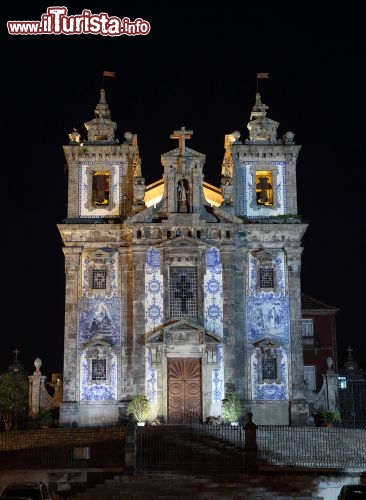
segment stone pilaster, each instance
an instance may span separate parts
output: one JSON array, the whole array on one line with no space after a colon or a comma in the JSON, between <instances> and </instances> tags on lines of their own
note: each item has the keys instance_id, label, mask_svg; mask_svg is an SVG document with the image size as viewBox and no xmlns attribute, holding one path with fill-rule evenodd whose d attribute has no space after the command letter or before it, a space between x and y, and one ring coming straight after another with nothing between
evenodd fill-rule
<instances>
[{"instance_id":1,"label":"stone pilaster","mask_svg":"<svg viewBox=\"0 0 366 500\"><path fill-rule=\"evenodd\" d=\"M81 257L82 247L64 247L63 250L65 258L66 285L65 312L65 325L64 348L63 401L78 401L78 395L76 394L77 354L77 330L78 298L79 272Z\"/></svg>"},{"instance_id":2,"label":"stone pilaster","mask_svg":"<svg viewBox=\"0 0 366 500\"><path fill-rule=\"evenodd\" d=\"M222 276L222 280L225 288L225 292L223 298L224 324L224 353L225 379L225 392L230 392L237 391L237 370L239 362L239 358L243 353L239 353L236 343L236 333L237 331L235 307L235 261L234 246L225 245L221 247Z\"/></svg>"},{"instance_id":3,"label":"stone pilaster","mask_svg":"<svg viewBox=\"0 0 366 500\"><path fill-rule=\"evenodd\" d=\"M303 357L302 337L301 328L301 285L300 281L301 265L301 254L303 249L301 247L291 248L286 247L285 250L287 255L288 277L288 286L290 309L290 314L291 350L292 354L291 365L291 373L292 387L290 387L290 399L304 399Z\"/></svg>"},{"instance_id":4,"label":"stone pilaster","mask_svg":"<svg viewBox=\"0 0 366 500\"><path fill-rule=\"evenodd\" d=\"M144 336L145 322L144 308L145 296L145 269L146 247L136 248L135 246L132 258L133 274L132 311L133 309L133 370L134 376L133 385L134 393L145 393L145 340Z\"/></svg>"},{"instance_id":5,"label":"stone pilaster","mask_svg":"<svg viewBox=\"0 0 366 500\"><path fill-rule=\"evenodd\" d=\"M289 380L290 384L289 390L291 422L292 425L303 425L308 421L309 411L308 404L305 399L304 390L304 371L302 338L301 325L301 284L300 280L302 247L284 247L287 255L288 277L288 286L290 310L291 354L291 371Z\"/></svg>"}]
</instances>

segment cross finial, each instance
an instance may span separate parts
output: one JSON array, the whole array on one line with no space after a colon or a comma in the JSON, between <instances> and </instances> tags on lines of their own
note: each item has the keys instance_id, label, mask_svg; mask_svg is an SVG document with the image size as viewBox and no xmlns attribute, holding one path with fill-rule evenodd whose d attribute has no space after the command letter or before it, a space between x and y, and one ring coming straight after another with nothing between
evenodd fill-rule
<instances>
[{"instance_id":1,"label":"cross finial","mask_svg":"<svg viewBox=\"0 0 366 500\"><path fill-rule=\"evenodd\" d=\"M20 352L16 347L15 350L12 352L16 355L15 356L16 361L18 359L18 355Z\"/></svg>"},{"instance_id":2,"label":"cross finial","mask_svg":"<svg viewBox=\"0 0 366 500\"><path fill-rule=\"evenodd\" d=\"M190 139L193 132L192 130L186 130L185 127L181 127L181 130L175 131L173 131L173 132L170 136L171 139L178 139L179 143L179 148L181 151L181 155L184 156L185 154L185 141L186 139Z\"/></svg>"},{"instance_id":3,"label":"cross finial","mask_svg":"<svg viewBox=\"0 0 366 500\"><path fill-rule=\"evenodd\" d=\"M353 351L353 349L349 346L347 349L349 357L349 360L352 356L352 354L351 354Z\"/></svg>"}]
</instances>

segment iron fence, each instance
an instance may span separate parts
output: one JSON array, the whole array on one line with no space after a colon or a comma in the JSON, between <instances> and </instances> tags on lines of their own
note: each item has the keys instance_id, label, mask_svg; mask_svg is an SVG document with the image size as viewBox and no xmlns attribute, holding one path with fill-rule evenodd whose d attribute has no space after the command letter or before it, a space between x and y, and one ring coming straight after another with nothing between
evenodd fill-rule
<instances>
[{"instance_id":1,"label":"iron fence","mask_svg":"<svg viewBox=\"0 0 366 500\"><path fill-rule=\"evenodd\" d=\"M124 444L125 430L120 427L86 428L77 429L58 428L43 430L8 431L0 433L0 470L16 468L21 469L58 469L119 467L123 468L124 462Z\"/></svg>"},{"instance_id":2,"label":"iron fence","mask_svg":"<svg viewBox=\"0 0 366 500\"><path fill-rule=\"evenodd\" d=\"M253 464L249 463L245 448L245 428L223 425L213 426L205 424L165 426L138 428L136 436L136 472L163 470L202 471L219 473L229 471L233 473L241 472L252 465L259 468L294 467L313 469L357 469L366 467L366 429L327 428L278 426L258 426L256 432L256 453ZM253 459L252 453L249 460Z\"/></svg>"},{"instance_id":3,"label":"iron fence","mask_svg":"<svg viewBox=\"0 0 366 500\"><path fill-rule=\"evenodd\" d=\"M275 426L258 426L257 433L258 459L273 465L297 467L318 468L338 468L342 469L364 467L366 463L366 429L329 428L321 427L297 427Z\"/></svg>"},{"instance_id":4,"label":"iron fence","mask_svg":"<svg viewBox=\"0 0 366 500\"><path fill-rule=\"evenodd\" d=\"M241 473L248 464L248 450L245 446L245 428L241 426L196 424L187 425L163 425L139 427L133 430L136 472L150 471L181 471L222 472ZM115 428L77 429L55 429L32 431L13 431L0 433L0 469L23 468L61 469L84 468L124 468L125 460L125 444L126 430L120 426ZM332 469L357 469L366 467L366 429L278 426L257 426L255 455L251 447L250 459L257 468L297 467L311 469L325 468Z\"/></svg>"},{"instance_id":5,"label":"iron fence","mask_svg":"<svg viewBox=\"0 0 366 500\"><path fill-rule=\"evenodd\" d=\"M145 427L138 427L136 434L136 472L155 471L159 470L170 471L191 471L214 470L218 471L230 461L232 472L238 472L242 470L244 463L244 429L240 426L220 425L214 426L202 424L180 425L168 425Z\"/></svg>"}]
</instances>

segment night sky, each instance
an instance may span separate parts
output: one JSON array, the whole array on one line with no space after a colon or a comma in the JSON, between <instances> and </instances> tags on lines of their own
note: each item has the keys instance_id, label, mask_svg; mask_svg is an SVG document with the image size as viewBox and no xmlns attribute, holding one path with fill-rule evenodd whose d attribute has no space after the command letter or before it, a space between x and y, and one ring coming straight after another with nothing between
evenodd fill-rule
<instances>
[{"instance_id":1,"label":"night sky","mask_svg":"<svg viewBox=\"0 0 366 500\"><path fill-rule=\"evenodd\" d=\"M113 121L118 122L117 137L120 141L127 130L137 134L143 170L147 185L162 176L160 155L177 146L169 137L171 132L183 126L195 132L188 146L206 155L205 181L219 185L225 134L239 129L243 140L248 136L246 127L255 98L257 72L270 72L270 79L258 81L263 102L269 106L268 117L279 122L278 137L288 130L295 132L295 142L303 146L297 163L298 211L309 224L303 243L302 289L306 294L341 310L337 315L337 333L340 365L345 361L347 346L352 345L354 358L366 368L366 334L364 318L365 250L361 240L364 228L365 192L365 157L362 153L365 140L365 84L362 75L366 53L364 16L356 9L315 12L293 3L278 3L269 8L249 6L241 2L222 3L223 7L187 7L184 2L168 8L157 2L148 8L138 1L130 3L104 1L66 4L70 14L76 15L86 8L95 13L106 12L109 16L141 18L152 24L148 36L50 35L10 36L6 27L6 20L39 20L50 4L37 3L24 7L14 2L2 14L2 125L1 166L6 182L2 185L3 269L5 276L3 286L0 370L6 370L13 360L15 347L20 350L20 359L28 373L34 372L33 360L38 356L43 360L42 372L48 376L63 369L64 265L61 240L56 225L66 217L66 172L62 145L68 143L68 134L74 126L85 137L84 122L93 118L104 70L115 71L118 77L105 79L106 94Z\"/></svg>"}]
</instances>

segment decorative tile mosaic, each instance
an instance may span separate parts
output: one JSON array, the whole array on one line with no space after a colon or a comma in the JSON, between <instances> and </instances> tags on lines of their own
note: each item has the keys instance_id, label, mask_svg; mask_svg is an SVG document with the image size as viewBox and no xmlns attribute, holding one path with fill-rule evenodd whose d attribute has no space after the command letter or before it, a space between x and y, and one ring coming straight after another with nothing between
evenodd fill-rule
<instances>
[{"instance_id":1,"label":"decorative tile mosaic","mask_svg":"<svg viewBox=\"0 0 366 500\"><path fill-rule=\"evenodd\" d=\"M80 396L81 401L108 401L117 399L117 372L116 368L117 364L117 359L115 353L111 354L109 361L109 384L97 383L92 384L88 382L89 376L89 367L85 352L82 352L80 361L81 373Z\"/></svg>"},{"instance_id":2,"label":"decorative tile mosaic","mask_svg":"<svg viewBox=\"0 0 366 500\"><path fill-rule=\"evenodd\" d=\"M281 360L279 368L281 384L271 383L264 383L260 384L258 383L259 377L259 370L261 370L261 366L259 366L257 356L255 352L252 353L251 360L251 369L253 385L252 386L252 398L256 400L281 400L288 399L288 385L287 381L288 375L288 356L284 349L280 348L275 350Z\"/></svg>"},{"instance_id":3,"label":"decorative tile mosaic","mask_svg":"<svg viewBox=\"0 0 366 500\"><path fill-rule=\"evenodd\" d=\"M214 368L212 372L212 398L214 402L221 402L223 398L224 383L223 362L223 346L221 345L216 346L217 352L217 368Z\"/></svg>"},{"instance_id":4,"label":"decorative tile mosaic","mask_svg":"<svg viewBox=\"0 0 366 500\"><path fill-rule=\"evenodd\" d=\"M266 292L257 288L257 269L258 260L250 254L249 259L249 277L247 303L247 341L248 351L251 358L251 390L253 399L264 399L269 400L286 399L288 395L288 352L290 352L290 325L289 302L287 290L287 269L285 263L285 256L283 251L278 251L272 262L275 268L276 284L276 289ZM276 345L280 346L278 351L281 355L280 372L280 384L259 384L258 365L256 360L254 343L265 339L272 340Z\"/></svg>"},{"instance_id":5,"label":"decorative tile mosaic","mask_svg":"<svg viewBox=\"0 0 366 500\"><path fill-rule=\"evenodd\" d=\"M164 287L162 274L160 270L160 249L149 248L146 255L145 274L145 332L151 331L155 328L163 323L164 319L163 300L164 296L163 293Z\"/></svg>"},{"instance_id":6,"label":"decorative tile mosaic","mask_svg":"<svg viewBox=\"0 0 366 500\"><path fill-rule=\"evenodd\" d=\"M79 312L78 331L78 347L82 348L92 341L101 340L112 346L120 346L121 342L121 303L120 298L116 297L108 298L101 297L97 298L81 298L78 305Z\"/></svg>"},{"instance_id":7,"label":"decorative tile mosaic","mask_svg":"<svg viewBox=\"0 0 366 500\"><path fill-rule=\"evenodd\" d=\"M222 281L222 267L219 250L215 247L210 247L206 253L206 272L204 278L204 324L206 329L211 332L221 336L223 335L223 304Z\"/></svg>"},{"instance_id":8,"label":"decorative tile mosaic","mask_svg":"<svg viewBox=\"0 0 366 500\"><path fill-rule=\"evenodd\" d=\"M82 293L84 297L86 296L90 298L100 297L101 294L99 290L95 291L90 288L90 278L93 259L93 255L101 251L105 256L104 262L108 272L109 288L108 290L103 291L103 296L107 297L118 296L117 283L118 261L118 254L116 250L108 247L103 247L99 249L84 253L82 261Z\"/></svg>"},{"instance_id":9,"label":"decorative tile mosaic","mask_svg":"<svg viewBox=\"0 0 366 500\"><path fill-rule=\"evenodd\" d=\"M146 394L148 398L151 403L155 403L157 400L157 369L152 367L151 356L151 351L146 348L145 353L145 371L146 375L145 376Z\"/></svg>"}]
</instances>

